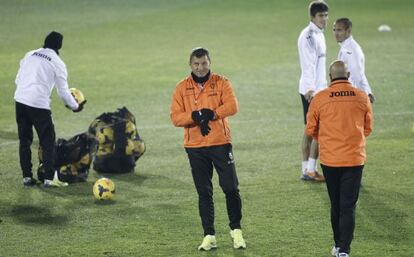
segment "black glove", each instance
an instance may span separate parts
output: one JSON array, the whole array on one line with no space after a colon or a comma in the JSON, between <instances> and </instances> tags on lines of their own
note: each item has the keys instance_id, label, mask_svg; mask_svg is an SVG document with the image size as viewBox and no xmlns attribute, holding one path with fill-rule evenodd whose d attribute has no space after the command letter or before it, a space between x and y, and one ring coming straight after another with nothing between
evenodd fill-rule
<instances>
[{"instance_id":1,"label":"black glove","mask_svg":"<svg viewBox=\"0 0 414 257\"><path fill-rule=\"evenodd\" d=\"M74 110L71 110L76 113L78 112L81 112L83 109L84 104L88 101L86 100L84 100L81 104L80 102L78 109Z\"/></svg>"},{"instance_id":2,"label":"black glove","mask_svg":"<svg viewBox=\"0 0 414 257\"><path fill-rule=\"evenodd\" d=\"M202 119L202 115L201 111L197 110L192 112L192 117L193 121L197 123L201 123Z\"/></svg>"},{"instance_id":3,"label":"black glove","mask_svg":"<svg viewBox=\"0 0 414 257\"><path fill-rule=\"evenodd\" d=\"M211 128L208 126L208 122L210 121L207 120L203 120L200 125L200 129L202 136L207 136L210 132Z\"/></svg>"},{"instance_id":4,"label":"black glove","mask_svg":"<svg viewBox=\"0 0 414 257\"><path fill-rule=\"evenodd\" d=\"M371 104L375 102L376 99L374 95L373 94L369 94L368 96L371 103Z\"/></svg>"},{"instance_id":5,"label":"black glove","mask_svg":"<svg viewBox=\"0 0 414 257\"><path fill-rule=\"evenodd\" d=\"M209 121L214 119L215 115L214 111L210 109L204 108L200 110L202 118L202 120L207 120Z\"/></svg>"}]
</instances>

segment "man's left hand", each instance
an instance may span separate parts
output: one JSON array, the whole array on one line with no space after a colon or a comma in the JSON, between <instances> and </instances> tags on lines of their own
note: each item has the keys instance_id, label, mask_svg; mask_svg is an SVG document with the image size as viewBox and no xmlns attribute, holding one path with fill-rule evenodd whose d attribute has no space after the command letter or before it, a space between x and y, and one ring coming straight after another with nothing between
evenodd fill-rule
<instances>
[{"instance_id":1,"label":"man's left hand","mask_svg":"<svg viewBox=\"0 0 414 257\"><path fill-rule=\"evenodd\" d=\"M374 103L376 99L374 95L372 94L368 94L369 99L371 103Z\"/></svg>"},{"instance_id":2,"label":"man's left hand","mask_svg":"<svg viewBox=\"0 0 414 257\"><path fill-rule=\"evenodd\" d=\"M314 90L309 90L304 96L305 99L310 103L314 95Z\"/></svg>"},{"instance_id":3,"label":"man's left hand","mask_svg":"<svg viewBox=\"0 0 414 257\"><path fill-rule=\"evenodd\" d=\"M208 126L209 120L203 120L200 125L200 129L202 136L207 136L210 132L211 128Z\"/></svg>"}]
</instances>

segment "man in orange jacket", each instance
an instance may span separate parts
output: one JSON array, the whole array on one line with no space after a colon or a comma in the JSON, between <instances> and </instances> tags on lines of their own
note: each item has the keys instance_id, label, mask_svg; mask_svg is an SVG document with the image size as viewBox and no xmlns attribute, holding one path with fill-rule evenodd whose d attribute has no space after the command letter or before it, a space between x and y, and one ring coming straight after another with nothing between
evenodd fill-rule
<instances>
[{"instance_id":1,"label":"man in orange jacket","mask_svg":"<svg viewBox=\"0 0 414 257\"><path fill-rule=\"evenodd\" d=\"M210 72L210 58L208 50L204 48L195 48L191 53L189 63L192 71L190 76L178 83L174 92L170 112L172 122L175 126L184 128L184 146L188 156L195 185L199 198L199 211L204 231L204 239L198 249L207 251L217 247L215 238L213 190L212 179L214 165L219 177L219 183L225 195L230 229L230 234L233 239L234 249L246 248L246 244L243 238L240 223L242 216L241 210L242 206L238 186L238 182L232 150L230 128L228 122L228 117L235 114L238 110L238 103L230 82L224 77Z\"/></svg>"},{"instance_id":2,"label":"man in orange jacket","mask_svg":"<svg viewBox=\"0 0 414 257\"><path fill-rule=\"evenodd\" d=\"M319 92L311 102L307 118L306 134L319 141L320 162L326 182L331 204L331 222L335 244L332 250L332 255L340 257L348 257L355 225L355 209L358 198L362 173L366 156L365 145L367 136L372 132L373 116L371 104L368 97L363 91L353 87L348 80L350 75L344 61L334 61L330 67L331 84L328 88Z\"/></svg>"}]
</instances>

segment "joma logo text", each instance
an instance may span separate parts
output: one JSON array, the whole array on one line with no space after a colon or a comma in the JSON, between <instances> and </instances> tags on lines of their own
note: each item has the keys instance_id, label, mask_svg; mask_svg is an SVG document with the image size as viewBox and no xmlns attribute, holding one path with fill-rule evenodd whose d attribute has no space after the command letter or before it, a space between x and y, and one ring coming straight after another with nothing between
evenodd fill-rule
<instances>
[{"instance_id":1,"label":"joma logo text","mask_svg":"<svg viewBox=\"0 0 414 257\"><path fill-rule=\"evenodd\" d=\"M328 97L333 97L348 96L356 96L355 92L353 91L337 91L335 92L331 92L330 96Z\"/></svg>"}]
</instances>

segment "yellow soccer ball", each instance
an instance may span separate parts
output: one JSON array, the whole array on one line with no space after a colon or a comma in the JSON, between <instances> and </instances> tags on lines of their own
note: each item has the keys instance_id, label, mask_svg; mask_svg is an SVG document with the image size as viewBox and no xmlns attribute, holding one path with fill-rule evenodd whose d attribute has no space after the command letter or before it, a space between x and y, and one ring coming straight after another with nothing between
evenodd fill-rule
<instances>
[{"instance_id":1,"label":"yellow soccer ball","mask_svg":"<svg viewBox=\"0 0 414 257\"><path fill-rule=\"evenodd\" d=\"M98 179L94 184L93 189L93 193L96 199L101 200L112 200L114 196L115 192L115 185L112 180L111 180L107 178L100 178L102 179Z\"/></svg>"},{"instance_id":2,"label":"yellow soccer ball","mask_svg":"<svg viewBox=\"0 0 414 257\"><path fill-rule=\"evenodd\" d=\"M110 127L104 127L102 131L104 135L109 141L113 141L114 139L114 132L112 128Z\"/></svg>"},{"instance_id":3,"label":"yellow soccer ball","mask_svg":"<svg viewBox=\"0 0 414 257\"><path fill-rule=\"evenodd\" d=\"M79 89L72 87L70 88L69 89L69 90L72 95L75 99L78 104L81 104L85 102L86 101L85 97L82 92L82 91L79 90Z\"/></svg>"},{"instance_id":4,"label":"yellow soccer ball","mask_svg":"<svg viewBox=\"0 0 414 257\"><path fill-rule=\"evenodd\" d=\"M100 157L104 155L111 154L113 151L113 145L111 144L106 144L102 145L99 145L98 149L95 156Z\"/></svg>"},{"instance_id":5,"label":"yellow soccer ball","mask_svg":"<svg viewBox=\"0 0 414 257\"><path fill-rule=\"evenodd\" d=\"M96 134L96 138L100 145L110 143L112 143L114 139L114 133L112 128L110 127L105 127L99 129Z\"/></svg>"},{"instance_id":6,"label":"yellow soccer ball","mask_svg":"<svg viewBox=\"0 0 414 257\"><path fill-rule=\"evenodd\" d=\"M128 155L132 155L134 151L135 146L134 145L134 141L130 139L127 140L127 145L125 149L125 154Z\"/></svg>"},{"instance_id":7,"label":"yellow soccer ball","mask_svg":"<svg viewBox=\"0 0 414 257\"><path fill-rule=\"evenodd\" d=\"M69 89L72 95L75 99L78 104L81 104L85 102L86 100L82 92L78 89L74 88L71 88Z\"/></svg>"},{"instance_id":8,"label":"yellow soccer ball","mask_svg":"<svg viewBox=\"0 0 414 257\"><path fill-rule=\"evenodd\" d=\"M133 134L131 133L135 132L136 128L135 124L133 122L129 121L126 123L125 132L127 134Z\"/></svg>"},{"instance_id":9,"label":"yellow soccer ball","mask_svg":"<svg viewBox=\"0 0 414 257\"><path fill-rule=\"evenodd\" d=\"M143 140L134 140L134 152L140 154L138 155L142 155L145 151L146 149L145 142Z\"/></svg>"},{"instance_id":10,"label":"yellow soccer ball","mask_svg":"<svg viewBox=\"0 0 414 257\"><path fill-rule=\"evenodd\" d=\"M88 153L86 154L80 159L79 164L82 165L88 166L90 165L92 161L91 154Z\"/></svg>"}]
</instances>

